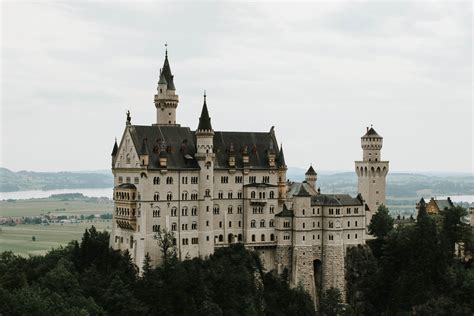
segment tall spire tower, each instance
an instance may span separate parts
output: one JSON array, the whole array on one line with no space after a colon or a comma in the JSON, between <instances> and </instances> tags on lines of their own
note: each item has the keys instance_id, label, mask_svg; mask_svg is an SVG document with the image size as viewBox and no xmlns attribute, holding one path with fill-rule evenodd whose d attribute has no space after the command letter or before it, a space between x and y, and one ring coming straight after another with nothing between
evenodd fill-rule
<instances>
[{"instance_id":1,"label":"tall spire tower","mask_svg":"<svg viewBox=\"0 0 474 316\"><path fill-rule=\"evenodd\" d=\"M174 83L174 76L172 75L168 58L167 44L165 44L166 49L165 52L165 58L163 66L160 70L160 74L158 83L157 92L154 97L154 101L157 113L156 118L157 116L156 125L176 125L176 109L178 105L179 101L179 97L176 93L176 89Z\"/></svg>"},{"instance_id":2,"label":"tall spire tower","mask_svg":"<svg viewBox=\"0 0 474 316\"><path fill-rule=\"evenodd\" d=\"M358 191L362 196L370 210L366 210L366 225L369 225L373 215L381 204L385 204L385 197L386 177L389 167L389 162L381 160L381 151L383 143L383 139L372 126L370 129L368 127L366 134L361 137L361 146L363 150L363 161L355 161L355 168L358 178Z\"/></svg>"}]
</instances>

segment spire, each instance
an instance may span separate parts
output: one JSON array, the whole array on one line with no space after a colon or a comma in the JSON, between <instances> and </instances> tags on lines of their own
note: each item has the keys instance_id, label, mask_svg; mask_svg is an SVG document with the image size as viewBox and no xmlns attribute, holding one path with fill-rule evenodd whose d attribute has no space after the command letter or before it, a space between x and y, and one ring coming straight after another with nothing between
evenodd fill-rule
<instances>
[{"instance_id":1,"label":"spire","mask_svg":"<svg viewBox=\"0 0 474 316\"><path fill-rule=\"evenodd\" d=\"M160 75L158 84L167 84L167 81L161 68L160 71Z\"/></svg>"},{"instance_id":2,"label":"spire","mask_svg":"<svg viewBox=\"0 0 474 316\"><path fill-rule=\"evenodd\" d=\"M283 149L281 144L280 149L277 161L278 167L286 167L286 166L283 150Z\"/></svg>"},{"instance_id":3,"label":"spire","mask_svg":"<svg viewBox=\"0 0 474 316\"><path fill-rule=\"evenodd\" d=\"M112 153L111 155L114 156L117 154L118 150L117 138L115 138L115 141Z\"/></svg>"},{"instance_id":4,"label":"spire","mask_svg":"<svg viewBox=\"0 0 474 316\"><path fill-rule=\"evenodd\" d=\"M174 80L173 82L174 77L171 72L170 66L168 58L167 44L165 44L166 49L165 52L165 58L162 70L160 76L160 81L161 79L161 75L162 73L168 85L167 88L171 90L177 90L175 89Z\"/></svg>"},{"instance_id":5,"label":"spire","mask_svg":"<svg viewBox=\"0 0 474 316\"><path fill-rule=\"evenodd\" d=\"M206 93L204 90L204 101L202 111L199 120L198 130L212 130L211 119L208 112L206 100Z\"/></svg>"},{"instance_id":6,"label":"spire","mask_svg":"<svg viewBox=\"0 0 474 316\"><path fill-rule=\"evenodd\" d=\"M306 173L304 174L307 175L317 175L317 174L311 164L310 166Z\"/></svg>"},{"instance_id":7,"label":"spire","mask_svg":"<svg viewBox=\"0 0 474 316\"><path fill-rule=\"evenodd\" d=\"M367 137L378 138L382 138L375 130L373 127L373 125L372 124L370 128L368 127L366 128L367 130L365 135L361 137Z\"/></svg>"}]
</instances>

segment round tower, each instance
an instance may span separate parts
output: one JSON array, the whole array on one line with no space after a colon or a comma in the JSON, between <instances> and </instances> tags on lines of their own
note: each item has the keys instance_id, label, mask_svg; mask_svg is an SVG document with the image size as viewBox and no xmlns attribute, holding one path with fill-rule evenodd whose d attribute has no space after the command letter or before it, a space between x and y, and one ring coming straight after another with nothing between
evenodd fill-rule
<instances>
[{"instance_id":1,"label":"round tower","mask_svg":"<svg viewBox=\"0 0 474 316\"><path fill-rule=\"evenodd\" d=\"M154 97L154 102L156 109L156 125L176 125L176 110L179 102L179 98L176 93L176 89L174 83L174 76L172 75L169 63L167 49L166 50L165 55L165 59L162 70L160 68L160 75L158 83L157 92Z\"/></svg>"},{"instance_id":2,"label":"round tower","mask_svg":"<svg viewBox=\"0 0 474 316\"><path fill-rule=\"evenodd\" d=\"M355 162L355 168L358 178L358 191L362 196L365 201L367 207L366 214L366 225L368 226L374 213L375 213L380 205L385 204L386 181L386 177L389 167L389 162L381 160L381 151L383 142L383 138L372 127L367 129L366 133L361 138L361 146L363 150L363 160Z\"/></svg>"},{"instance_id":3,"label":"round tower","mask_svg":"<svg viewBox=\"0 0 474 316\"><path fill-rule=\"evenodd\" d=\"M208 111L206 101L206 95L204 92L204 101L198 127L195 133L197 150L195 157L198 162L200 168L199 189L199 202L198 221L199 255L202 257L208 256L214 252L213 213L212 207L214 167L214 162L213 141L214 133Z\"/></svg>"}]
</instances>

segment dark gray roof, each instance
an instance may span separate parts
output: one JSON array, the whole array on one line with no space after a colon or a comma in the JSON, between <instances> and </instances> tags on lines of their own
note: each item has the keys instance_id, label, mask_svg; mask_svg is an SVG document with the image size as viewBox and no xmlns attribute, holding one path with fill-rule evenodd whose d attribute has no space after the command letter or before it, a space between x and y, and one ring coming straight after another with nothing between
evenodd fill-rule
<instances>
[{"instance_id":1,"label":"dark gray roof","mask_svg":"<svg viewBox=\"0 0 474 316\"><path fill-rule=\"evenodd\" d=\"M131 125L129 128L136 149L141 148L143 140L146 137L149 150L149 168L160 168L159 161L159 157L161 150L160 145L166 144L164 148L167 158L167 169L199 169L198 162L194 159L195 149L195 134L188 128L177 126L167 125L145 126Z\"/></svg>"},{"instance_id":2,"label":"dark gray roof","mask_svg":"<svg viewBox=\"0 0 474 316\"><path fill-rule=\"evenodd\" d=\"M318 194L317 190L312 187L306 182L293 182L289 184L288 191L287 195L290 197L295 195L300 191L300 187L303 186L304 186L304 188L310 195L314 195Z\"/></svg>"},{"instance_id":3,"label":"dark gray roof","mask_svg":"<svg viewBox=\"0 0 474 316\"><path fill-rule=\"evenodd\" d=\"M204 94L204 101L200 118L199 117L199 121L198 130L212 130L211 119L208 112L206 101L206 97Z\"/></svg>"},{"instance_id":4,"label":"dark gray roof","mask_svg":"<svg viewBox=\"0 0 474 316\"><path fill-rule=\"evenodd\" d=\"M283 208L281 212L275 215L277 217L293 217L294 215L294 214L293 210L289 210L286 206L287 205L283 204Z\"/></svg>"},{"instance_id":5,"label":"dark gray roof","mask_svg":"<svg viewBox=\"0 0 474 316\"><path fill-rule=\"evenodd\" d=\"M266 187L277 187L277 185L270 184L266 183L252 183L244 185L244 187L257 187L255 188L261 187L265 188Z\"/></svg>"},{"instance_id":6,"label":"dark gray roof","mask_svg":"<svg viewBox=\"0 0 474 316\"><path fill-rule=\"evenodd\" d=\"M317 175L317 174L312 166L313 165L311 165L305 174L306 175Z\"/></svg>"},{"instance_id":7,"label":"dark gray roof","mask_svg":"<svg viewBox=\"0 0 474 316\"><path fill-rule=\"evenodd\" d=\"M298 191L293 195L296 196L305 197L309 197L312 195L306 190L304 185L300 185Z\"/></svg>"},{"instance_id":8,"label":"dark gray roof","mask_svg":"<svg viewBox=\"0 0 474 316\"><path fill-rule=\"evenodd\" d=\"M321 194L313 196L312 195L311 204L313 206L362 206L363 204L361 200L356 197L354 198L347 194Z\"/></svg>"},{"instance_id":9,"label":"dark gray roof","mask_svg":"<svg viewBox=\"0 0 474 316\"><path fill-rule=\"evenodd\" d=\"M167 163L167 169L199 169L199 165L194 158L196 151L196 143L195 132L186 127L170 125L159 125L149 126L129 125L130 131L135 146L138 150L142 147L143 139L146 138L149 152L149 168L160 168L159 163L160 145L163 141L166 145ZM239 169L243 168L242 153L246 145L248 149L249 163L247 167L251 169L269 169L267 154L266 152L270 141L276 142L274 134L267 132L215 132L214 138L215 168L229 169L229 156L232 143L234 149L235 161L235 167Z\"/></svg>"},{"instance_id":10,"label":"dark gray roof","mask_svg":"<svg viewBox=\"0 0 474 316\"><path fill-rule=\"evenodd\" d=\"M147 138L143 138L142 144L139 154L142 155L149 155L149 152L147 142Z\"/></svg>"},{"instance_id":11,"label":"dark gray roof","mask_svg":"<svg viewBox=\"0 0 474 316\"><path fill-rule=\"evenodd\" d=\"M164 76L168 85L167 88L171 90L177 90L175 89L174 80L174 76L172 75L168 59L167 52L166 52L164 64L162 69L162 73Z\"/></svg>"},{"instance_id":12,"label":"dark gray roof","mask_svg":"<svg viewBox=\"0 0 474 316\"><path fill-rule=\"evenodd\" d=\"M378 138L382 138L375 130L372 126L371 128L367 130L366 134L363 136L361 137L367 137Z\"/></svg>"},{"instance_id":13,"label":"dark gray roof","mask_svg":"<svg viewBox=\"0 0 474 316\"><path fill-rule=\"evenodd\" d=\"M284 159L284 154L283 149L281 144L280 149L277 159L277 166L280 167L286 167L285 158Z\"/></svg>"},{"instance_id":14,"label":"dark gray roof","mask_svg":"<svg viewBox=\"0 0 474 316\"><path fill-rule=\"evenodd\" d=\"M448 209L454 206L450 198L448 196L448 199L440 200L435 200L435 202L440 210L444 210L444 209L448 208Z\"/></svg>"},{"instance_id":15,"label":"dark gray roof","mask_svg":"<svg viewBox=\"0 0 474 316\"><path fill-rule=\"evenodd\" d=\"M136 189L136 186L134 184L128 183L125 183L118 185L117 188L128 189Z\"/></svg>"},{"instance_id":16,"label":"dark gray roof","mask_svg":"<svg viewBox=\"0 0 474 316\"><path fill-rule=\"evenodd\" d=\"M118 150L117 140L115 140L115 141L112 153L110 154L113 156L115 156L117 154Z\"/></svg>"}]
</instances>

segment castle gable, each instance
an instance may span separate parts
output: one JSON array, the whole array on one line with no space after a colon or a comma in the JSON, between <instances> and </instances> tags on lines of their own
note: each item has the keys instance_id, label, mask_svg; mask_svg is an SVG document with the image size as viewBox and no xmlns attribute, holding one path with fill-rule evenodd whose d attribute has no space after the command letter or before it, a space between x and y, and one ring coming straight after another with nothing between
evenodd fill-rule
<instances>
[{"instance_id":1,"label":"castle gable","mask_svg":"<svg viewBox=\"0 0 474 316\"><path fill-rule=\"evenodd\" d=\"M130 168L140 167L140 162L137 151L135 143L132 136L131 137L130 129L126 128L123 135L122 139L117 151L117 157L115 161L114 168L121 168L125 167Z\"/></svg>"}]
</instances>

